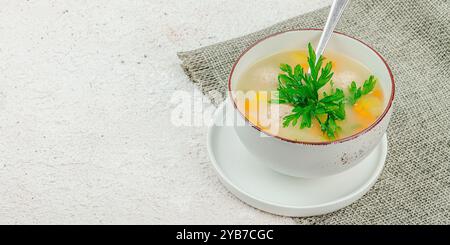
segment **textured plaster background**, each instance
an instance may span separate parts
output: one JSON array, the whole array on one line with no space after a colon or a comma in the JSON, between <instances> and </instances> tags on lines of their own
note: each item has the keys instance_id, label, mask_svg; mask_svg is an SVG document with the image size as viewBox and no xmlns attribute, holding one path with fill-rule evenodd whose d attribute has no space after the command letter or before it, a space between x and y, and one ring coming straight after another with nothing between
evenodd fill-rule
<instances>
[{"instance_id":1,"label":"textured plaster background","mask_svg":"<svg viewBox=\"0 0 450 245\"><path fill-rule=\"evenodd\" d=\"M0 224L183 224L217 224L288 224L294 222L290 219L261 212L242 203L229 193L219 182L210 164L206 149L206 127L176 127L170 123L171 112L177 105L169 102L174 91L186 91L193 95L195 89L180 67L176 52L196 48L252 32L280 21L328 5L330 0L301 1L297 0L185 0L169 1L147 0L136 1L104 0L69 1L31 0L0 0Z\"/></svg>"}]
</instances>

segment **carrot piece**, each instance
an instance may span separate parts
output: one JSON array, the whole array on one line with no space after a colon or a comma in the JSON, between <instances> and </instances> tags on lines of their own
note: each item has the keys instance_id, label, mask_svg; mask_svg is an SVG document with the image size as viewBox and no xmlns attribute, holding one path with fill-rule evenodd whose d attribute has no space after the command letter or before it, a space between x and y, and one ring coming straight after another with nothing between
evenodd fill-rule
<instances>
[{"instance_id":1,"label":"carrot piece","mask_svg":"<svg viewBox=\"0 0 450 245\"><path fill-rule=\"evenodd\" d=\"M380 99L381 100L383 99L383 95L381 90L379 89L374 89L376 90L372 91L372 95Z\"/></svg>"}]
</instances>

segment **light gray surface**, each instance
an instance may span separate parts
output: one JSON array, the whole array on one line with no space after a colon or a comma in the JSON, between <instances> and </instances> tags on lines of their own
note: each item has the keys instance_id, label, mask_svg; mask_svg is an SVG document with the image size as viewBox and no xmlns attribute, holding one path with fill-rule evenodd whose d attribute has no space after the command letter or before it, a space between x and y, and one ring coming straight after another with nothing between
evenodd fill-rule
<instances>
[{"instance_id":1,"label":"light gray surface","mask_svg":"<svg viewBox=\"0 0 450 245\"><path fill-rule=\"evenodd\" d=\"M205 146L206 129L202 127L193 128L172 126L169 122L170 112L176 106L168 102L174 90L193 92L194 88L180 67L176 52L195 48L252 32L287 18L325 6L331 1L311 1L285 0L282 5L277 1L246 0L114 1L50 1L0 0L0 224L14 224L145 223L150 224L211 223L282 223L293 223L292 219L270 215L256 210L240 202L223 188L210 165Z\"/></svg>"}]
</instances>

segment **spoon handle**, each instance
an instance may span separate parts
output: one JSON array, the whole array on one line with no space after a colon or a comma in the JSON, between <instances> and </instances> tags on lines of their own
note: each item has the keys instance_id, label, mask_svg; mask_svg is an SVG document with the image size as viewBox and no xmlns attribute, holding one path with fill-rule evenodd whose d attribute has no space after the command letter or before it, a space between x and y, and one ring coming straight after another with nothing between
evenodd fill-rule
<instances>
[{"instance_id":1,"label":"spoon handle","mask_svg":"<svg viewBox=\"0 0 450 245\"><path fill-rule=\"evenodd\" d=\"M316 55L317 59L316 62L323 53L328 42L343 12L349 1L350 0L334 0L331 7L326 23L317 47L316 48Z\"/></svg>"}]
</instances>

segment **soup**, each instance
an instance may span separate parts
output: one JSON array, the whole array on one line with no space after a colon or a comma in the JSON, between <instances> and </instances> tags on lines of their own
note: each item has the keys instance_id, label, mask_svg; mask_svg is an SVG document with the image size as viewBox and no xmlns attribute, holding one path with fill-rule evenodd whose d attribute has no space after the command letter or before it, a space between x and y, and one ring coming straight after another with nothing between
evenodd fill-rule
<instances>
[{"instance_id":1,"label":"soup","mask_svg":"<svg viewBox=\"0 0 450 245\"><path fill-rule=\"evenodd\" d=\"M273 103L279 83L278 78L280 72L280 64L288 64L293 67L300 65L306 73L308 69L308 51L292 51L280 53L263 59L249 67L241 76L236 84L235 97L237 107L248 120L266 133L295 141L310 142L324 142L336 140L356 134L372 125L383 112L385 107L383 91L378 81L371 91L358 99L355 104L345 102L345 119L336 121L338 128L333 138L324 133L319 120L326 120L322 117L312 118L310 127L301 128L292 124L283 125L283 119L293 111L294 106L288 103L283 104ZM331 81L318 90L319 98L325 97L323 93L338 88L342 89L346 97L350 94L349 87L354 80L358 87L362 87L364 82L371 74L370 70L359 62L339 53L326 52L324 63L331 62L333 75Z\"/></svg>"}]
</instances>

